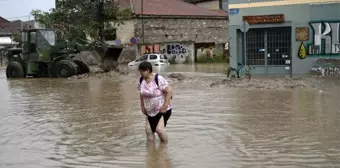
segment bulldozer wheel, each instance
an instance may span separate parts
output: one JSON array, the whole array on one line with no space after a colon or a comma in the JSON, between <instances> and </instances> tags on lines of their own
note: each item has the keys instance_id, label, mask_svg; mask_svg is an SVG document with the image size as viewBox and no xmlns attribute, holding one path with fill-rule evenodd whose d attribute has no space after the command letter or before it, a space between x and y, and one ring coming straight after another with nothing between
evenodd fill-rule
<instances>
[{"instance_id":1,"label":"bulldozer wheel","mask_svg":"<svg viewBox=\"0 0 340 168\"><path fill-rule=\"evenodd\" d=\"M90 72L90 68L82 61L78 60L74 60L74 63L78 65L77 72L78 70L78 75L88 73Z\"/></svg>"},{"instance_id":2,"label":"bulldozer wheel","mask_svg":"<svg viewBox=\"0 0 340 168\"><path fill-rule=\"evenodd\" d=\"M66 60L60 60L60 61L56 63L54 67L55 67L55 74L56 74L58 78L65 78L70 77L76 75L77 75L77 66L74 62Z\"/></svg>"},{"instance_id":3,"label":"bulldozer wheel","mask_svg":"<svg viewBox=\"0 0 340 168\"><path fill-rule=\"evenodd\" d=\"M7 67L6 70L6 77L9 78L25 78L25 72L23 68L22 64L16 61L12 61L10 62L9 62Z\"/></svg>"}]
</instances>

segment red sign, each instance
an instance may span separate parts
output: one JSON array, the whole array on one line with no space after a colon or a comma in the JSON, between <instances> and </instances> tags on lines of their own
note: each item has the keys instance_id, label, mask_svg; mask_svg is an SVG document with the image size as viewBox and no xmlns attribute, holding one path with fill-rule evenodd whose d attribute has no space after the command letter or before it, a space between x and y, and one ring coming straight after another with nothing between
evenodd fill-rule
<instances>
[{"instance_id":1,"label":"red sign","mask_svg":"<svg viewBox=\"0 0 340 168\"><path fill-rule=\"evenodd\" d=\"M243 21L247 21L250 24L260 24L277 23L284 23L284 15L282 14L279 14L275 15L265 15L249 16L243 16Z\"/></svg>"}]
</instances>

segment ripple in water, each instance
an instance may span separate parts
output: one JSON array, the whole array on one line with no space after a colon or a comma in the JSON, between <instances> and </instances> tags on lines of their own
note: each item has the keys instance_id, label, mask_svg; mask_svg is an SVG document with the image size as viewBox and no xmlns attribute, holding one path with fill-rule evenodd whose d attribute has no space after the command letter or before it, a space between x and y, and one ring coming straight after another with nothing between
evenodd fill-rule
<instances>
[{"instance_id":1,"label":"ripple in water","mask_svg":"<svg viewBox=\"0 0 340 168\"><path fill-rule=\"evenodd\" d=\"M320 93L301 89L276 91L217 88L204 87L211 82L194 80L181 82L173 81L174 95L173 103L174 105L173 114L169 121L168 132L170 140L168 144L161 144L157 141L156 145L146 143L144 128L144 119L139 109L138 94L136 90L135 77L126 76L121 79L103 79L75 81L30 79L26 80L1 81L0 124L0 167L14 167L113 167L118 167L179 168L200 167L204 168L227 167L340 167L340 148L339 95L338 91Z\"/></svg>"}]
</instances>

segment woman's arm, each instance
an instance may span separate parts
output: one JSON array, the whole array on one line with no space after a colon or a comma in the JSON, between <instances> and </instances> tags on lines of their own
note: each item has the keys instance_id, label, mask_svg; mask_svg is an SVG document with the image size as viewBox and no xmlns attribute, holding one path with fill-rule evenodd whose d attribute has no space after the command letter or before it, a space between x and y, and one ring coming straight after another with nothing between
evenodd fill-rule
<instances>
[{"instance_id":1,"label":"woman's arm","mask_svg":"<svg viewBox=\"0 0 340 168\"><path fill-rule=\"evenodd\" d=\"M140 102L141 110L144 115L146 115L146 112L144 103L144 99L140 91L141 91L141 84L138 80L137 88L140 93Z\"/></svg>"},{"instance_id":2,"label":"woman's arm","mask_svg":"<svg viewBox=\"0 0 340 168\"><path fill-rule=\"evenodd\" d=\"M146 110L145 109L143 96L140 94L140 98L141 108L143 114L146 115Z\"/></svg>"},{"instance_id":3,"label":"woman's arm","mask_svg":"<svg viewBox=\"0 0 340 168\"><path fill-rule=\"evenodd\" d=\"M160 90L164 93L165 97L164 95L164 102L160 110L162 112L166 112L167 109L170 103L172 95L172 89L170 85L169 85L167 80L162 76L159 75L159 86Z\"/></svg>"},{"instance_id":4,"label":"woman's arm","mask_svg":"<svg viewBox=\"0 0 340 168\"><path fill-rule=\"evenodd\" d=\"M172 95L172 89L170 85L168 85L164 90L165 95L164 102L163 106L166 106L166 109L170 103L170 102Z\"/></svg>"}]
</instances>

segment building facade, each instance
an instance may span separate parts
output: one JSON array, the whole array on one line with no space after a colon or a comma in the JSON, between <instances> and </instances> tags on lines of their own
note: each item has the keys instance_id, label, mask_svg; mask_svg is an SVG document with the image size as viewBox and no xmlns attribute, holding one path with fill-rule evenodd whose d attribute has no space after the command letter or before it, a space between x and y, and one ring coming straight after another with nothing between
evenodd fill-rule
<instances>
[{"instance_id":1,"label":"building facade","mask_svg":"<svg viewBox=\"0 0 340 168\"><path fill-rule=\"evenodd\" d=\"M235 67L240 63L255 66L254 73L261 74L275 74L295 76L309 73L312 68L319 59L340 59L340 0L283 0L279 1L271 0L229 0L229 16L230 56L230 66ZM249 22L249 30L244 34L240 29L244 30L243 21Z\"/></svg>"},{"instance_id":2,"label":"building facade","mask_svg":"<svg viewBox=\"0 0 340 168\"><path fill-rule=\"evenodd\" d=\"M130 8L133 12L133 19L124 21L122 25L114 25L115 29L115 39L108 40L105 38L107 43L114 44L117 42L125 46L123 51L119 59L119 63L127 63L146 53L163 53L170 59L178 63L187 62L195 62L199 56L212 56L219 54L223 55L225 50L225 45L228 41L228 13L220 8L222 0L216 0L210 1L212 8L205 8L198 5L179 0L118 0L120 8ZM133 44L133 41L137 41L137 44ZM56 3L62 0L56 0Z\"/></svg>"},{"instance_id":3,"label":"building facade","mask_svg":"<svg viewBox=\"0 0 340 168\"><path fill-rule=\"evenodd\" d=\"M118 27L117 28L117 38L123 43L130 43L131 36L132 37L136 38L139 44L126 49L122 54L122 59L126 58L124 53L127 52L130 56L134 49L136 52L135 56L139 57L141 55L148 52L153 53L163 53L175 61L180 63L186 61L195 62L198 57L210 51L217 53L223 54L224 49L224 45L227 41L228 27L227 23L228 17L226 12L222 10L213 10L200 7L183 1L173 0L164 1L152 0L144 0L144 4L142 5L140 0L121 0L121 7L131 7L135 15L135 19L126 22Z\"/></svg>"}]
</instances>

